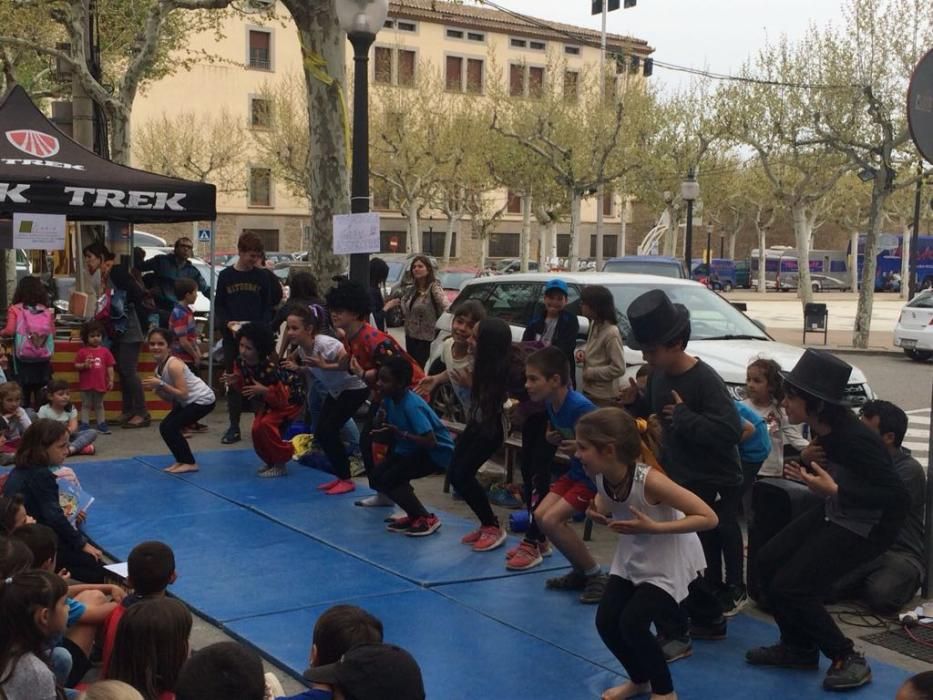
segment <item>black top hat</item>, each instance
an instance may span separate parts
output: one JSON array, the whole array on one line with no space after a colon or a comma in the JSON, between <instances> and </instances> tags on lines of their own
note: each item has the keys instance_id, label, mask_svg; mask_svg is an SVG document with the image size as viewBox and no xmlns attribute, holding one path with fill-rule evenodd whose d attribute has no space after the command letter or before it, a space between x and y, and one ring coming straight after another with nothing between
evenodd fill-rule
<instances>
[{"instance_id":1,"label":"black top hat","mask_svg":"<svg viewBox=\"0 0 933 700\"><path fill-rule=\"evenodd\" d=\"M661 345L682 334L690 323L689 313L684 305L672 303L665 291L654 289L639 296L629 306L626 314L632 330L634 344L642 348Z\"/></svg>"},{"instance_id":2,"label":"black top hat","mask_svg":"<svg viewBox=\"0 0 933 700\"><path fill-rule=\"evenodd\" d=\"M353 648L344 654L339 661L331 664L308 668L303 675L309 681L339 686L345 693L357 700L424 700L425 692L420 668L412 656L402 648L389 644L364 644Z\"/></svg>"},{"instance_id":3,"label":"black top hat","mask_svg":"<svg viewBox=\"0 0 933 700\"><path fill-rule=\"evenodd\" d=\"M807 349L790 372L781 371L784 381L802 392L809 394L829 403L843 405L848 403L845 392L852 370L850 365L827 351Z\"/></svg>"}]
</instances>

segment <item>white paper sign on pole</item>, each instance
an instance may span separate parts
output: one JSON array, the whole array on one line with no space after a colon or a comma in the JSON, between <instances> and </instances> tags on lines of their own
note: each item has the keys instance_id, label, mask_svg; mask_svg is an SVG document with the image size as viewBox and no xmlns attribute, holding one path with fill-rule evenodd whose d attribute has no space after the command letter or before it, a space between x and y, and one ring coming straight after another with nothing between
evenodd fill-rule
<instances>
[{"instance_id":1,"label":"white paper sign on pole","mask_svg":"<svg viewBox=\"0 0 933 700\"><path fill-rule=\"evenodd\" d=\"M65 246L65 235L67 224L65 215L45 214L13 213L13 247L30 250L63 250Z\"/></svg>"},{"instance_id":2,"label":"white paper sign on pole","mask_svg":"<svg viewBox=\"0 0 933 700\"><path fill-rule=\"evenodd\" d=\"M334 254L373 253L380 251L379 213L369 212L371 213L337 215L333 216L333 232Z\"/></svg>"}]
</instances>

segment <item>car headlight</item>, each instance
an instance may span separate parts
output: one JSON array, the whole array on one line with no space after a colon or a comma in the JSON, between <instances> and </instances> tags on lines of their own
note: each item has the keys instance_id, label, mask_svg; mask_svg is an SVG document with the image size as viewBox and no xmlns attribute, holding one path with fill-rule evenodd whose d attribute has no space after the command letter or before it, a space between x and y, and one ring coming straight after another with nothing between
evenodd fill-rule
<instances>
[{"instance_id":1,"label":"car headlight","mask_svg":"<svg viewBox=\"0 0 933 700\"><path fill-rule=\"evenodd\" d=\"M737 401L742 401L747 398L746 387L744 384L733 384L727 383L726 386L730 396Z\"/></svg>"}]
</instances>

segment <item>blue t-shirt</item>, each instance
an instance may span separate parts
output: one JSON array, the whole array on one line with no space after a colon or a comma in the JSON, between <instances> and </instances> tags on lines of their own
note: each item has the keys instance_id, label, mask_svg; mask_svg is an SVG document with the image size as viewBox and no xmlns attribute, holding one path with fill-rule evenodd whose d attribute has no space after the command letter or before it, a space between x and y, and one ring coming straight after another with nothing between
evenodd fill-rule
<instances>
[{"instance_id":1,"label":"blue t-shirt","mask_svg":"<svg viewBox=\"0 0 933 700\"><path fill-rule=\"evenodd\" d=\"M580 417L587 413L596 410L596 406L581 393L571 389L567 395L559 410L555 413L550 402L545 402L549 421L552 428L561 434L563 440L575 440L575 426ZM576 456L571 456L570 461L570 468L567 475L573 479L586 482L592 490L596 490L595 485L585 472L582 464Z\"/></svg>"},{"instance_id":2,"label":"blue t-shirt","mask_svg":"<svg viewBox=\"0 0 933 700\"><path fill-rule=\"evenodd\" d=\"M398 403L389 397L384 398L383 405L385 409L387 422L402 431L417 435L423 435L429 432L434 432L436 444L429 452L432 460L438 467L446 468L449 464L454 448L452 437L431 407L419 396L408 389ZM420 448L410 440L397 439L393 447L395 453L402 455L416 453Z\"/></svg>"},{"instance_id":3,"label":"blue t-shirt","mask_svg":"<svg viewBox=\"0 0 933 700\"><path fill-rule=\"evenodd\" d=\"M86 611L86 606L82 603L72 598L67 597L68 611L67 627L69 628L75 625Z\"/></svg>"},{"instance_id":4,"label":"blue t-shirt","mask_svg":"<svg viewBox=\"0 0 933 700\"><path fill-rule=\"evenodd\" d=\"M745 462L754 463L762 462L769 456L772 446L767 421L753 409L741 402L736 402L739 415L742 420L751 423L755 430L754 434L744 441L739 443L739 451L741 459Z\"/></svg>"}]
</instances>

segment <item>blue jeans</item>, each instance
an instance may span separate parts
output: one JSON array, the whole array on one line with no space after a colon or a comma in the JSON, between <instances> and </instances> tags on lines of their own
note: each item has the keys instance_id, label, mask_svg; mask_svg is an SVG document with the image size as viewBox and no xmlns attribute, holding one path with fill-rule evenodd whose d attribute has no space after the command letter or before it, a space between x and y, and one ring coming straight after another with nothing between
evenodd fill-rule
<instances>
[{"instance_id":1,"label":"blue jeans","mask_svg":"<svg viewBox=\"0 0 933 700\"><path fill-rule=\"evenodd\" d=\"M310 418L310 428L312 433L316 434L318 421L324 401L328 394L322 383L316 378L311 381L308 393L307 405ZM354 419L350 417L340 430L340 438L346 447L347 455L360 454L360 431Z\"/></svg>"},{"instance_id":2,"label":"blue jeans","mask_svg":"<svg viewBox=\"0 0 933 700\"><path fill-rule=\"evenodd\" d=\"M91 444L97 439L97 430L80 430L71 435L69 443L71 448L77 453L86 446Z\"/></svg>"}]
</instances>

